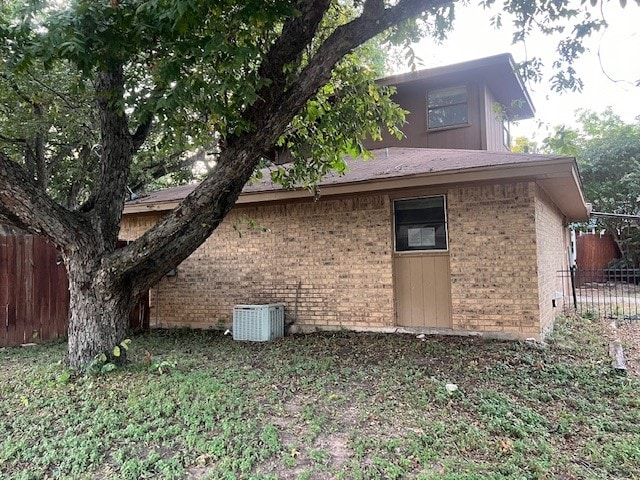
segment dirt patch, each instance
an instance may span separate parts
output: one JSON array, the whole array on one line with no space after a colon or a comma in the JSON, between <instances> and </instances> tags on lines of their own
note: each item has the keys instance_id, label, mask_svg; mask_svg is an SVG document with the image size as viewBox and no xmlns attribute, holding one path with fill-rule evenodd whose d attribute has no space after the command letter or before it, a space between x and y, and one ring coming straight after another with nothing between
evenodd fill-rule
<instances>
[{"instance_id":1,"label":"dirt patch","mask_svg":"<svg viewBox=\"0 0 640 480\"><path fill-rule=\"evenodd\" d=\"M326 450L329 454L331 458L331 462L334 468L341 468L344 464L354 453L348 445L349 439L348 435L343 433L334 433L327 435L322 435L315 440L314 447Z\"/></svg>"},{"instance_id":2,"label":"dirt patch","mask_svg":"<svg viewBox=\"0 0 640 480\"><path fill-rule=\"evenodd\" d=\"M211 469L210 467L193 466L186 470L186 479L193 480L201 479L206 477L210 473Z\"/></svg>"}]
</instances>

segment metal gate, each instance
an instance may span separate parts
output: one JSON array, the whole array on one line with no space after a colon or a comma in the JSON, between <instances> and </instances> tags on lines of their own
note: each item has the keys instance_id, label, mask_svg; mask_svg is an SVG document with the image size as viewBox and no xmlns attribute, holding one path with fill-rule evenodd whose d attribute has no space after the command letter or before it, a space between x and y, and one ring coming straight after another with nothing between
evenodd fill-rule
<instances>
[{"instance_id":1,"label":"metal gate","mask_svg":"<svg viewBox=\"0 0 640 480\"><path fill-rule=\"evenodd\" d=\"M565 305L573 308L580 314L590 313L598 316L630 320L640 319L640 269L625 269L615 268L593 269L582 269L578 268L571 270L559 270L558 275L563 278L562 284L567 286L570 290L563 292L566 300Z\"/></svg>"}]
</instances>

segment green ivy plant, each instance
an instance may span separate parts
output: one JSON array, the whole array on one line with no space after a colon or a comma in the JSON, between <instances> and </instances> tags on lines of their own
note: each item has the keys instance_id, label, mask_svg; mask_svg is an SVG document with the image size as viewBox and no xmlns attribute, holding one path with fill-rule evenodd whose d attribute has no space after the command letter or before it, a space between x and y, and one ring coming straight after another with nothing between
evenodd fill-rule
<instances>
[{"instance_id":1,"label":"green ivy plant","mask_svg":"<svg viewBox=\"0 0 640 480\"><path fill-rule=\"evenodd\" d=\"M125 339L114 347L110 353L103 352L95 356L91 362L90 361L86 368L87 373L94 374L106 374L115 370L126 363L127 353L131 343L131 339Z\"/></svg>"}]
</instances>

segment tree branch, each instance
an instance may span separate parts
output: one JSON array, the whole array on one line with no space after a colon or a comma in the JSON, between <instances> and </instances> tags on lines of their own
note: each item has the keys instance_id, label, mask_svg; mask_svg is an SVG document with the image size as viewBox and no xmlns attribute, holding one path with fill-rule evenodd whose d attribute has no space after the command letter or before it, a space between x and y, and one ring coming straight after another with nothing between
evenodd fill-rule
<instances>
[{"instance_id":1,"label":"tree branch","mask_svg":"<svg viewBox=\"0 0 640 480\"><path fill-rule=\"evenodd\" d=\"M67 144L62 146L58 152L51 158L47 164L47 169L46 173L49 178L52 172L59 163L67 156L72 152L75 147Z\"/></svg>"},{"instance_id":2,"label":"tree branch","mask_svg":"<svg viewBox=\"0 0 640 480\"><path fill-rule=\"evenodd\" d=\"M153 118L150 114L147 119L138 126L136 130L132 136L133 150L136 151L142 146L148 137L153 123Z\"/></svg>"},{"instance_id":3,"label":"tree branch","mask_svg":"<svg viewBox=\"0 0 640 480\"><path fill-rule=\"evenodd\" d=\"M106 249L114 249L117 239L122 210L126 196L126 188L132 157L134 151L133 138L129 131L126 114L123 110L124 88L124 75L122 66L118 65L107 71L99 72L95 83L96 99L99 115L102 149L100 159L101 170L97 189L85 206L91 209L93 224L95 229L102 240Z\"/></svg>"},{"instance_id":4,"label":"tree branch","mask_svg":"<svg viewBox=\"0 0 640 480\"><path fill-rule=\"evenodd\" d=\"M166 159L163 159L149 166L145 171L145 178L141 178L135 181L130 187L132 191L137 192L141 190L149 180L156 180L168 174L177 172L192 165L199 160L204 160L204 155L205 151L202 149L196 153L187 157L178 163L167 165ZM169 155L169 159L175 159L182 155L185 152L177 152Z\"/></svg>"},{"instance_id":5,"label":"tree branch","mask_svg":"<svg viewBox=\"0 0 640 480\"><path fill-rule=\"evenodd\" d=\"M26 143L26 139L22 138L14 138L8 137L0 133L0 141L3 141L7 143L18 144L24 144Z\"/></svg>"},{"instance_id":6,"label":"tree branch","mask_svg":"<svg viewBox=\"0 0 640 480\"><path fill-rule=\"evenodd\" d=\"M384 0L365 0L363 8L363 15L370 16L377 16L381 14L385 9Z\"/></svg>"},{"instance_id":7,"label":"tree branch","mask_svg":"<svg viewBox=\"0 0 640 480\"><path fill-rule=\"evenodd\" d=\"M281 35L271 48L259 71L261 77L270 79L276 83L282 82L285 78L284 66L289 63L298 62L303 51L312 41L319 25L331 4L331 0L300 0L296 6L300 13L287 21L283 27Z\"/></svg>"},{"instance_id":8,"label":"tree branch","mask_svg":"<svg viewBox=\"0 0 640 480\"><path fill-rule=\"evenodd\" d=\"M67 97L58 91L51 87L34 75L30 74L29 76L33 81L37 83L43 88L51 93L61 99L68 108L73 110L81 107L79 106L81 105L72 103Z\"/></svg>"},{"instance_id":9,"label":"tree branch","mask_svg":"<svg viewBox=\"0 0 640 480\"><path fill-rule=\"evenodd\" d=\"M245 184L251 176L261 156L271 148L288 124L317 90L329 80L334 65L347 53L374 36L390 27L427 11L436 9L451 2L442 0L400 0L395 6L380 10L375 3L367 2L368 8L360 17L336 29L322 45L291 87L287 88L284 81L272 83L261 99L245 111L243 116L256 126L255 130L236 136L230 136L213 172L169 214L134 243L113 253L105 262L106 273L131 280L136 293L146 290L158 281L165 271L178 265L211 234L234 205ZM299 17L304 24L293 27L297 19L290 21L268 55L264 70L283 79L276 68L306 46L307 42L295 37L301 29L308 35L311 28L322 20L311 14L305 18L304 14ZM284 54L273 51L287 44L296 45ZM304 3L309 8L316 3L309 1Z\"/></svg>"},{"instance_id":10,"label":"tree branch","mask_svg":"<svg viewBox=\"0 0 640 480\"><path fill-rule=\"evenodd\" d=\"M38 185L42 190L46 189L49 180L46 165L45 142L45 134L41 122L44 115L44 109L42 105L34 103L33 106L33 112L38 124L33 140L34 144L34 154L36 170L36 181Z\"/></svg>"},{"instance_id":11,"label":"tree branch","mask_svg":"<svg viewBox=\"0 0 640 480\"><path fill-rule=\"evenodd\" d=\"M8 158L4 153L0 152L0 215L16 226L35 234L47 236L58 247L65 250L69 245L73 245L85 224L82 218L63 208L48 197L44 191L36 185L28 173L19 165Z\"/></svg>"},{"instance_id":12,"label":"tree branch","mask_svg":"<svg viewBox=\"0 0 640 480\"><path fill-rule=\"evenodd\" d=\"M15 81L15 80L8 75L4 73L0 73L0 77L4 78L8 82L11 89L25 102L32 106L39 105L35 101L26 95Z\"/></svg>"}]
</instances>

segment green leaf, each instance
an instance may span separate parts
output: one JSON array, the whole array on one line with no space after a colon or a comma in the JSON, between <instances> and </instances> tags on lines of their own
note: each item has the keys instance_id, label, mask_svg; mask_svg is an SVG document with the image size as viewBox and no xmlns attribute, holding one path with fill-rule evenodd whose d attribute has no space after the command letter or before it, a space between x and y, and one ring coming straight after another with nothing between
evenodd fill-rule
<instances>
[{"instance_id":1,"label":"green leaf","mask_svg":"<svg viewBox=\"0 0 640 480\"><path fill-rule=\"evenodd\" d=\"M115 346L113 349L113 355L116 357L120 357L121 353L120 347L119 346Z\"/></svg>"},{"instance_id":2,"label":"green leaf","mask_svg":"<svg viewBox=\"0 0 640 480\"><path fill-rule=\"evenodd\" d=\"M112 363L107 363L103 365L100 371L104 374L104 373L108 373L115 370L116 369L116 365Z\"/></svg>"},{"instance_id":3,"label":"green leaf","mask_svg":"<svg viewBox=\"0 0 640 480\"><path fill-rule=\"evenodd\" d=\"M56 379L57 383L64 384L68 383L71 377L71 371L67 370L58 375Z\"/></svg>"}]
</instances>

